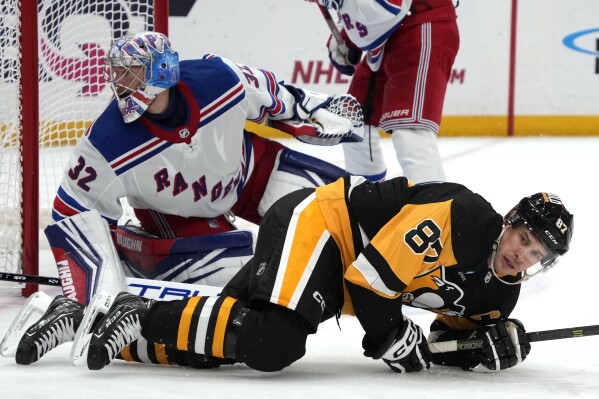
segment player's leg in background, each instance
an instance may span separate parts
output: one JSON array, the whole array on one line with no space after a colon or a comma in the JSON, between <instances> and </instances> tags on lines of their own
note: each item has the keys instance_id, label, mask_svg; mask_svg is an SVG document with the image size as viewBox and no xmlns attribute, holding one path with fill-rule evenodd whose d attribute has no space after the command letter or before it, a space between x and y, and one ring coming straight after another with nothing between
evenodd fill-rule
<instances>
[{"instance_id":1,"label":"player's leg in background","mask_svg":"<svg viewBox=\"0 0 599 399\"><path fill-rule=\"evenodd\" d=\"M381 140L378 124L380 118L383 95L383 89L386 78L386 71L380 70L373 77L372 73L364 58L356 69L351 81L348 93L354 96L361 103L365 115L364 140L358 143L342 143L346 170L353 175L363 176L370 181L379 181L385 179L387 167L384 159L380 140Z\"/></svg>"},{"instance_id":2,"label":"player's leg in background","mask_svg":"<svg viewBox=\"0 0 599 399\"><path fill-rule=\"evenodd\" d=\"M402 167L405 176L414 182L431 181L445 181L446 177L438 148L436 136L441 120L444 98L453 63L459 47L459 35L455 21L426 22L427 23L399 28L386 45L386 52L384 62L390 77L387 83L383 105L383 114L380 125L385 132L392 132L392 138L398 161Z\"/></svg>"},{"instance_id":3,"label":"player's leg in background","mask_svg":"<svg viewBox=\"0 0 599 399\"><path fill-rule=\"evenodd\" d=\"M365 128L364 141L357 143L342 143L345 160L345 166L349 173L355 175L362 176L369 180L374 182L383 180L386 176L387 169L382 150L380 133L378 126L366 125Z\"/></svg>"},{"instance_id":4,"label":"player's leg in background","mask_svg":"<svg viewBox=\"0 0 599 399\"><path fill-rule=\"evenodd\" d=\"M411 180L416 183L430 181L446 181L446 177L440 153L438 147L436 133L428 129L418 129L402 128L400 129L394 129L391 137L398 161L405 175Z\"/></svg>"}]
</instances>

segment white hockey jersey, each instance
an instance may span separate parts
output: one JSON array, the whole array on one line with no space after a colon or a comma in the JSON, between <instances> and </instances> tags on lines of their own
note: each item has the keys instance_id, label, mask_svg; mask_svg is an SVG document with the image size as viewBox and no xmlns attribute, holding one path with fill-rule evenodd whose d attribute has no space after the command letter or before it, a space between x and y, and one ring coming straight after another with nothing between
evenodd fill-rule
<instances>
[{"instance_id":1,"label":"white hockey jersey","mask_svg":"<svg viewBox=\"0 0 599 399\"><path fill-rule=\"evenodd\" d=\"M181 81L176 86L186 108L186 122L175 128L166 127L143 116L134 122L125 125L115 99L89 127L72 153L54 203L52 219L57 220L91 209L96 209L114 227L122 214L122 208L119 199L126 198L131 206L186 217L215 217L228 211L236 201L244 185L251 175L253 162L250 141L244 133L245 120L260 122L265 118L288 119L293 117L294 98L271 72L239 65L216 56L206 55L201 59L180 62Z\"/></svg>"},{"instance_id":2,"label":"white hockey jersey","mask_svg":"<svg viewBox=\"0 0 599 399\"><path fill-rule=\"evenodd\" d=\"M380 63L385 42L393 33L408 13L411 5L411 0L343 0L338 2L327 0L319 0L320 4L326 7L336 8L341 25L352 42L361 49L368 52L368 62L372 70L378 70Z\"/></svg>"}]
</instances>

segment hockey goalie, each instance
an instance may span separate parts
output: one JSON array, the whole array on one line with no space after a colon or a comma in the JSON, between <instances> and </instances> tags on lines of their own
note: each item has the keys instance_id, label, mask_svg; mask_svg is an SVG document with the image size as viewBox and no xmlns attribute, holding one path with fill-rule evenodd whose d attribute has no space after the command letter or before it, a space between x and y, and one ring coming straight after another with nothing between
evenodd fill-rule
<instances>
[{"instance_id":1,"label":"hockey goalie","mask_svg":"<svg viewBox=\"0 0 599 399\"><path fill-rule=\"evenodd\" d=\"M2 355L15 357L18 364L31 364L58 345L73 340L82 322L85 307L98 291L118 292L129 289L146 296L168 299L199 294L188 285L222 287L252 257L254 240L251 232L238 230L234 223L234 216L259 224L266 210L283 195L302 188L322 186L348 174L345 170L247 131L246 121L270 124L305 143L323 145L360 141L363 135L363 115L354 97L323 95L279 82L272 72L239 64L209 53L200 59L181 61L169 39L161 33L142 32L117 39L108 52L104 76L114 92L114 99L89 127L72 152L54 202L52 216L55 222L45 230L63 283L63 295L52 299L41 292L31 298L20 313L2 342ZM123 213L120 201L124 197L133 208L140 225L116 225ZM163 281L163 285L146 282Z\"/></svg>"}]
</instances>

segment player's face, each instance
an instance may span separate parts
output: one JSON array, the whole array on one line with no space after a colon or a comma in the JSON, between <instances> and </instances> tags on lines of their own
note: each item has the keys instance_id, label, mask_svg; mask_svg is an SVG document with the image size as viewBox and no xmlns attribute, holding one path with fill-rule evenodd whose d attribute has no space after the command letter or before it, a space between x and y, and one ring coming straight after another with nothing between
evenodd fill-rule
<instances>
[{"instance_id":1,"label":"player's face","mask_svg":"<svg viewBox=\"0 0 599 399\"><path fill-rule=\"evenodd\" d=\"M115 66L112 70L111 78L119 97L121 98L125 97L134 92L144 83L144 67L140 66L123 67Z\"/></svg>"},{"instance_id":2,"label":"player's face","mask_svg":"<svg viewBox=\"0 0 599 399\"><path fill-rule=\"evenodd\" d=\"M494 260L494 269L499 274L508 275L517 273L525 270L541 261L548 253L545 248L528 228L523 223L515 227L507 226L500 240Z\"/></svg>"}]
</instances>

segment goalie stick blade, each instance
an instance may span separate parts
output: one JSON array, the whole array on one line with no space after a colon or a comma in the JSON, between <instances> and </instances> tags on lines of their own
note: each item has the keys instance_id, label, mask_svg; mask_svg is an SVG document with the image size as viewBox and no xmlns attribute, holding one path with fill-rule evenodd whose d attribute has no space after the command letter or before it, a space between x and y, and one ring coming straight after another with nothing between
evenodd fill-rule
<instances>
[{"instance_id":1,"label":"goalie stick blade","mask_svg":"<svg viewBox=\"0 0 599 399\"><path fill-rule=\"evenodd\" d=\"M48 308L53 298L40 291L31 296L25 303L17 315L0 343L0 354L4 357L15 357L19 343L24 334L31 325L38 321Z\"/></svg>"},{"instance_id":2,"label":"goalie stick blade","mask_svg":"<svg viewBox=\"0 0 599 399\"><path fill-rule=\"evenodd\" d=\"M81 365L86 363L89 345L95 325L107 312L117 295L103 291L95 296L87 307L85 311L83 319L76 333L71 350L70 355L72 364L76 366Z\"/></svg>"}]
</instances>

